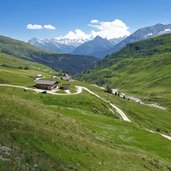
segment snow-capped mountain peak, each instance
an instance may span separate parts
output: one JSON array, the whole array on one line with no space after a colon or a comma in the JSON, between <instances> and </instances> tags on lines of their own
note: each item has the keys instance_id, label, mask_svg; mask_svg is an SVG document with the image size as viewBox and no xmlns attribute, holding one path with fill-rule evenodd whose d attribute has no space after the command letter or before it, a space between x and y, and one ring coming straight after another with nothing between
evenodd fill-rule
<instances>
[{"instance_id":1,"label":"snow-capped mountain peak","mask_svg":"<svg viewBox=\"0 0 171 171\"><path fill-rule=\"evenodd\" d=\"M57 37L50 39L39 39L34 37L34 38L31 39L27 42L30 44L35 46L39 48L45 49L57 52L63 52L68 53L72 52L75 48L86 42L88 40L78 39L71 39L59 37Z\"/></svg>"},{"instance_id":2,"label":"snow-capped mountain peak","mask_svg":"<svg viewBox=\"0 0 171 171\"><path fill-rule=\"evenodd\" d=\"M43 41L42 40L35 37L34 37L28 41L29 44L34 45L38 43L43 43Z\"/></svg>"},{"instance_id":3,"label":"snow-capped mountain peak","mask_svg":"<svg viewBox=\"0 0 171 171\"><path fill-rule=\"evenodd\" d=\"M171 29L169 28L164 29L163 31L159 32L159 35L170 33L171 33Z\"/></svg>"},{"instance_id":4,"label":"snow-capped mountain peak","mask_svg":"<svg viewBox=\"0 0 171 171\"><path fill-rule=\"evenodd\" d=\"M149 33L143 37L146 39L149 38L153 36L153 33Z\"/></svg>"},{"instance_id":5,"label":"snow-capped mountain peak","mask_svg":"<svg viewBox=\"0 0 171 171\"><path fill-rule=\"evenodd\" d=\"M88 40L79 39L75 39L61 38L59 39L58 37L50 40L60 44L71 45L75 46L79 46L81 44L86 42Z\"/></svg>"},{"instance_id":6,"label":"snow-capped mountain peak","mask_svg":"<svg viewBox=\"0 0 171 171\"><path fill-rule=\"evenodd\" d=\"M110 54L116 52L120 50L124 47L129 43L150 38L164 34L171 33L171 24L166 24L168 25L162 24L157 24L155 25L142 28L139 29L123 40L114 46L113 48L106 52L106 54Z\"/></svg>"},{"instance_id":7,"label":"snow-capped mountain peak","mask_svg":"<svg viewBox=\"0 0 171 171\"><path fill-rule=\"evenodd\" d=\"M76 39L72 39L60 36L61 37L57 37L50 39L41 39L35 38L35 37L28 41L28 43L37 47L40 48L48 50L57 52L74 53L82 54L77 50L76 50L77 48L81 49L83 44L83 48L86 47L84 54L87 55L87 53L89 50L86 50L88 45L88 47L91 49L90 51L93 52L89 54L91 55L99 56L101 55L97 54L104 50L106 50L110 48L125 38L125 37L113 39L108 40L108 39L97 36L91 39L80 39L82 38ZM95 51L96 53L96 54L92 53ZM102 54L101 56L103 56Z\"/></svg>"}]
</instances>

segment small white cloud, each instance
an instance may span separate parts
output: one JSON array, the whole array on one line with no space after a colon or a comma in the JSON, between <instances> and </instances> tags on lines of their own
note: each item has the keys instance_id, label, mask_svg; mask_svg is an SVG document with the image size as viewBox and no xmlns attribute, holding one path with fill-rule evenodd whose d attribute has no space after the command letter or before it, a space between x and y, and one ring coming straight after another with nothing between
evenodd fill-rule
<instances>
[{"instance_id":1,"label":"small white cloud","mask_svg":"<svg viewBox=\"0 0 171 171\"><path fill-rule=\"evenodd\" d=\"M42 25L33 24L35 25L31 24L29 24L25 27L28 29L42 29L43 28Z\"/></svg>"},{"instance_id":2,"label":"small white cloud","mask_svg":"<svg viewBox=\"0 0 171 171\"><path fill-rule=\"evenodd\" d=\"M26 27L27 29L38 30L43 29L54 30L57 29L53 26L49 24L50 25L44 25L32 24L28 24Z\"/></svg>"},{"instance_id":3,"label":"small white cloud","mask_svg":"<svg viewBox=\"0 0 171 171\"><path fill-rule=\"evenodd\" d=\"M75 31L70 31L62 38L73 39L78 39L89 40L91 35L89 35L85 33L79 29L75 29Z\"/></svg>"},{"instance_id":4,"label":"small white cloud","mask_svg":"<svg viewBox=\"0 0 171 171\"><path fill-rule=\"evenodd\" d=\"M93 19L89 22L92 24L98 23L100 21L96 19Z\"/></svg>"},{"instance_id":5,"label":"small white cloud","mask_svg":"<svg viewBox=\"0 0 171 171\"><path fill-rule=\"evenodd\" d=\"M44 25L43 28L51 30L55 30L56 28L54 26L50 25Z\"/></svg>"}]
</instances>

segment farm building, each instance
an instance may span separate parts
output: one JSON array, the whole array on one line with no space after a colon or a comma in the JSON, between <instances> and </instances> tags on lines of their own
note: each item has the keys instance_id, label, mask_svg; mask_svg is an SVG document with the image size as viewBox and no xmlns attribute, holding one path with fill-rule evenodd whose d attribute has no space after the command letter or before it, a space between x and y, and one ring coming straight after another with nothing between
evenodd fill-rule
<instances>
[{"instance_id":1,"label":"farm building","mask_svg":"<svg viewBox=\"0 0 171 171\"><path fill-rule=\"evenodd\" d=\"M58 76L54 75L50 78L53 79L57 79L57 77Z\"/></svg>"},{"instance_id":2,"label":"farm building","mask_svg":"<svg viewBox=\"0 0 171 171\"><path fill-rule=\"evenodd\" d=\"M61 80L68 81L72 80L71 79L71 76L64 76L66 77L61 77Z\"/></svg>"},{"instance_id":3,"label":"farm building","mask_svg":"<svg viewBox=\"0 0 171 171\"><path fill-rule=\"evenodd\" d=\"M35 83L35 87L39 89L47 90L51 90L57 87L57 84L60 83L56 81L42 80L37 80Z\"/></svg>"},{"instance_id":4,"label":"farm building","mask_svg":"<svg viewBox=\"0 0 171 171\"><path fill-rule=\"evenodd\" d=\"M61 76L61 80L68 81L69 81L73 78L67 74L63 74L65 75L62 77Z\"/></svg>"},{"instance_id":5,"label":"farm building","mask_svg":"<svg viewBox=\"0 0 171 171\"><path fill-rule=\"evenodd\" d=\"M30 76L35 79L39 79L43 77L42 76L41 74L36 74L38 75Z\"/></svg>"},{"instance_id":6,"label":"farm building","mask_svg":"<svg viewBox=\"0 0 171 171\"><path fill-rule=\"evenodd\" d=\"M70 84L62 84L62 86L60 88L64 90L69 90L70 88Z\"/></svg>"}]
</instances>

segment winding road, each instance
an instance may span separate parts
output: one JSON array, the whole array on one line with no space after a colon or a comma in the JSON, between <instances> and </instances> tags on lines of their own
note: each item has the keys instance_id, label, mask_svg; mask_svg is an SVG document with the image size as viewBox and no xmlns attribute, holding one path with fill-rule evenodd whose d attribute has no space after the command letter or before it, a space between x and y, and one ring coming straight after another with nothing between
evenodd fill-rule
<instances>
[{"instance_id":1,"label":"winding road","mask_svg":"<svg viewBox=\"0 0 171 171\"><path fill-rule=\"evenodd\" d=\"M10 87L23 89L28 90L34 91L38 93L42 93L44 90L34 88L30 88L25 86L14 85L8 84L0 84L0 86L5 87ZM47 90L45 91L49 94L58 95L71 95L80 94L82 91L82 87L81 89L78 85L77 88L78 86L77 91L76 93L72 93L66 92L66 94L64 93L56 93L57 90L51 90L53 91Z\"/></svg>"},{"instance_id":2,"label":"winding road","mask_svg":"<svg viewBox=\"0 0 171 171\"><path fill-rule=\"evenodd\" d=\"M112 108L113 109L117 112L124 121L131 122L124 112L115 105L111 103L111 102L104 99L98 95L87 88L86 87L78 86L77 87L77 88L81 88L82 91L84 89L85 90L91 94L95 96L101 100L107 103L109 103L109 104Z\"/></svg>"},{"instance_id":3,"label":"winding road","mask_svg":"<svg viewBox=\"0 0 171 171\"><path fill-rule=\"evenodd\" d=\"M115 105L111 103L111 102L104 99L98 95L87 88L82 86L76 86L77 90L77 92L73 93L66 92L66 94L62 93L56 93L57 89L56 91L52 90L54 91L47 90L45 91L49 94L58 95L74 95L82 93L82 90L84 90L100 99L101 100L107 103L110 103L108 104L112 107L112 111L113 109L120 115L121 119L123 119L125 121L131 122L124 112ZM34 91L40 93L44 91L44 90L33 88L31 88L23 86L16 85L6 84L0 84L0 86L9 87L20 88L22 89Z\"/></svg>"},{"instance_id":4,"label":"winding road","mask_svg":"<svg viewBox=\"0 0 171 171\"><path fill-rule=\"evenodd\" d=\"M55 92L55 90L51 91L49 90L45 91L49 94L58 95L74 95L82 93L83 89L84 90L100 99L101 100L109 104L112 108L112 110L116 111L120 116L122 120L126 121L127 122L131 122L131 120L127 117L125 113L115 105L111 103L112 102L106 100L98 95L87 88L82 86L76 86L77 90L75 93L67 92L65 93L67 94L61 93L56 93L57 89ZM35 88L31 88L23 86L16 85L6 84L0 84L1 87L7 87L20 88L22 89L34 91L38 93L42 93L44 90L37 89ZM157 134L159 134L163 137L171 141L171 136L166 135L159 133L155 132L151 130L146 129L146 131Z\"/></svg>"}]
</instances>

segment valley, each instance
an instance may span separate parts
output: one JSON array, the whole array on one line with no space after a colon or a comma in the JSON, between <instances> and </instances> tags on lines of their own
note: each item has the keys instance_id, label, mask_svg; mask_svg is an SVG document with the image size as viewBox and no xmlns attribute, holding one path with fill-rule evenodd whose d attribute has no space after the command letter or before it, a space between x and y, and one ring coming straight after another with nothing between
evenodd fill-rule
<instances>
[{"instance_id":1,"label":"valley","mask_svg":"<svg viewBox=\"0 0 171 171\"><path fill-rule=\"evenodd\" d=\"M48 170L111 170L125 170L125 165L129 171L133 169L144 170L162 170L170 170L170 141L162 136L146 130L147 129L166 135L171 132L169 110L164 111L150 107L145 107L135 103L105 92L99 88L85 82L81 82L76 80L70 82L72 91L70 95L60 91L58 95L46 93L38 93L28 90L33 88L34 82L30 75L42 74L47 79L51 79L51 76L59 73L43 65L25 60L9 55L1 54L0 58L4 65L0 67L0 74L1 85L17 85L22 88L17 88L10 86L4 87L0 86L0 96L1 100L0 121L1 126L0 131L0 149L10 149L9 155L3 150L0 151L1 156L0 163L1 170L11 170L12 167L15 170L27 170L32 169L39 170L43 169ZM120 110L133 122L124 122L118 112ZM28 88L27 92L23 91L26 88ZM77 89L73 87L78 86Z\"/></svg>"},{"instance_id":2,"label":"valley","mask_svg":"<svg viewBox=\"0 0 171 171\"><path fill-rule=\"evenodd\" d=\"M161 36L129 44L120 51L100 60L94 57L63 54L41 50L23 42L12 39L2 36L0 38L0 147L0 170L38 170L91 171L136 170L143 171L147 170L156 171L164 170L171 171L171 132L170 77L171 73L170 66L170 51L171 34L165 34ZM163 106L165 110L148 105L143 105L128 98L139 97L144 103L151 104L156 103ZM43 81L58 84L51 89L46 85L41 85ZM41 80L40 87L36 88L36 81ZM111 92L118 89L117 94ZM103 89L98 86L106 87Z\"/></svg>"},{"instance_id":3,"label":"valley","mask_svg":"<svg viewBox=\"0 0 171 171\"><path fill-rule=\"evenodd\" d=\"M91 56L81 55L75 55L63 53L56 53L49 51L43 50L35 47L22 41L17 40L9 38L4 36L0 36L0 53L2 53L2 55L10 55L24 59L28 60L29 61L40 63L48 66L56 70L63 72L70 73L74 74L80 72L84 69L86 70L96 63L99 59L95 57Z\"/></svg>"},{"instance_id":4,"label":"valley","mask_svg":"<svg viewBox=\"0 0 171 171\"><path fill-rule=\"evenodd\" d=\"M138 97L145 102L150 103L157 103L164 107L168 108L170 111L170 102L169 100L171 96L170 87L170 81L171 81L170 77L171 73L170 66L171 62L170 57L170 46L171 34L166 34L161 36L150 39L129 44L119 52L115 53L101 61L98 62L96 66L89 71L87 71L79 78L101 86L109 85L112 89L118 89L123 92L129 96L133 96Z\"/></svg>"},{"instance_id":5,"label":"valley","mask_svg":"<svg viewBox=\"0 0 171 171\"><path fill-rule=\"evenodd\" d=\"M140 1L134 0L109 0L105 1L93 0L45 0L41 1L31 0L27 1L13 0L2 0L0 4L0 171L171 171L171 17L171 0Z\"/></svg>"}]
</instances>

